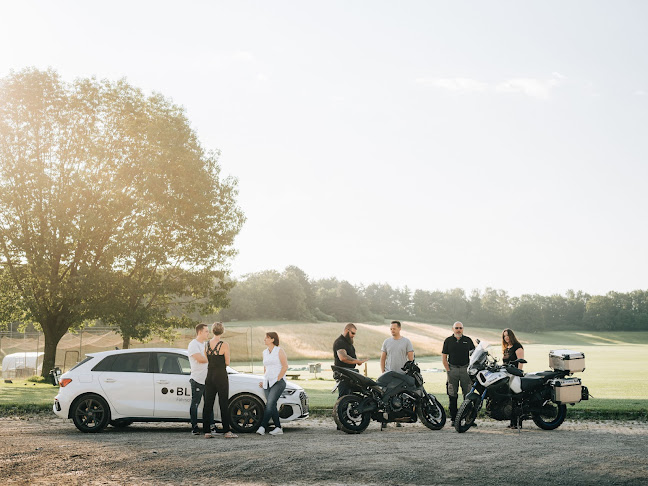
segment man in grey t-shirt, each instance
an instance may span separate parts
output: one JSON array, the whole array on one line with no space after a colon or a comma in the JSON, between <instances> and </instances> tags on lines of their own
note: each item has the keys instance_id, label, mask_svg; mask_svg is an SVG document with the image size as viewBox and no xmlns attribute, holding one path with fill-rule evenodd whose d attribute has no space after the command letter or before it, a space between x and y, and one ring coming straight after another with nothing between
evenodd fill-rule
<instances>
[{"instance_id":1,"label":"man in grey t-shirt","mask_svg":"<svg viewBox=\"0 0 648 486\"><path fill-rule=\"evenodd\" d=\"M385 340L381 349L382 353L380 363L382 372L391 371L403 372L402 368L406 362L414 359L414 352L412 343L409 339L401 336L401 323L398 321L392 321L390 325L390 330L392 337Z\"/></svg>"}]
</instances>

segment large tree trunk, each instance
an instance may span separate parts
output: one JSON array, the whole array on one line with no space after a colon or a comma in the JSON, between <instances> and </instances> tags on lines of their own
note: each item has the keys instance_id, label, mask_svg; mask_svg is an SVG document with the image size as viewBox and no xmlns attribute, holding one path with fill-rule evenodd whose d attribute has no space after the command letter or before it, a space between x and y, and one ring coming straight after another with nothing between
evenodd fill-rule
<instances>
[{"instance_id":1,"label":"large tree trunk","mask_svg":"<svg viewBox=\"0 0 648 486\"><path fill-rule=\"evenodd\" d=\"M68 327L60 322L61 320L56 317L58 316L48 316L45 323L41 323L45 341L44 348L44 356L41 376L46 377L47 378L51 369L55 368L55 362L57 347L61 339L67 331Z\"/></svg>"},{"instance_id":2,"label":"large tree trunk","mask_svg":"<svg viewBox=\"0 0 648 486\"><path fill-rule=\"evenodd\" d=\"M123 349L129 349L130 344L130 340L131 340L130 336L123 336L122 350Z\"/></svg>"}]
</instances>

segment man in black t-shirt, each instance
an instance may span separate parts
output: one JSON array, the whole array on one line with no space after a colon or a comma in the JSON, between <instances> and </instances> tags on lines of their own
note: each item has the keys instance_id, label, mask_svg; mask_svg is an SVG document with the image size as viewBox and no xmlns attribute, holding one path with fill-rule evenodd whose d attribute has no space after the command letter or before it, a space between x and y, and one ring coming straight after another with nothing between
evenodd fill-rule
<instances>
[{"instance_id":1,"label":"man in black t-shirt","mask_svg":"<svg viewBox=\"0 0 648 486\"><path fill-rule=\"evenodd\" d=\"M449 397L449 409L451 420L453 427L456 418L458 407L458 392L459 384L461 384L462 393L464 397L470 391L472 384L467 371L469 360L470 351L476 348L471 338L463 335L463 325L460 321L453 324L453 335L447 338L444 342L442 352L442 358L444 367L447 373L447 393Z\"/></svg>"},{"instance_id":2,"label":"man in black t-shirt","mask_svg":"<svg viewBox=\"0 0 648 486\"><path fill-rule=\"evenodd\" d=\"M333 347L334 365L355 370L355 366L364 363L369 359L361 360L357 359L355 348L353 343L357 330L356 326L352 323L350 323L345 326L343 333L335 341ZM351 390L346 386L344 382L340 382L338 387L339 397L351 393Z\"/></svg>"}]
</instances>

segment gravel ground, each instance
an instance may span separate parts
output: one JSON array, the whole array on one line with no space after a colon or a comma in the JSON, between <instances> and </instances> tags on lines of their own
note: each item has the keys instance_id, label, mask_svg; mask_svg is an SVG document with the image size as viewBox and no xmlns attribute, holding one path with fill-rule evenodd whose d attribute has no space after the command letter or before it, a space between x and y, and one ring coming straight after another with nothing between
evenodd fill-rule
<instances>
[{"instance_id":1,"label":"gravel ground","mask_svg":"<svg viewBox=\"0 0 648 486\"><path fill-rule=\"evenodd\" d=\"M400 429L391 424L383 432L375 421L362 435L349 435L336 431L332 418L320 417L284 425L284 436L241 435L238 439L215 438L210 440L190 435L188 424L136 424L124 429L108 428L100 434L79 433L70 421L48 416L28 418L0 418L0 484L195 484L202 482L248 485L278 484L431 485L461 484L580 485L648 485L648 424L644 422L582 422L568 421L555 431L542 431L529 422L521 432L506 429L504 422L481 420L478 427L460 435L448 426L440 431L430 431L419 424L406 424Z\"/></svg>"}]
</instances>

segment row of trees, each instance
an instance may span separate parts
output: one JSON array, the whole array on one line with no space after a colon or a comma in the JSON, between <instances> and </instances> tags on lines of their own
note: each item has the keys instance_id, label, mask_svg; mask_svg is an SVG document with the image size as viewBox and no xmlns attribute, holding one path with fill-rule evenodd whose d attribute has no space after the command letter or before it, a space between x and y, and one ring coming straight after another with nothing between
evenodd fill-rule
<instances>
[{"instance_id":1,"label":"row of trees","mask_svg":"<svg viewBox=\"0 0 648 486\"><path fill-rule=\"evenodd\" d=\"M83 78L67 84L52 70L25 69L0 80L0 325L18 321L41 328L45 338L43 374L53 367L57 344L66 332L98 318L120 330L127 348L131 338L144 339L153 333L162 334L175 327L191 325L190 313L212 313L225 306L227 293L231 286L226 270L227 260L234 254L233 241L245 218L236 203L237 189L235 179L221 177L217 153L204 151L182 108L159 94L149 95L123 81L114 82Z\"/></svg>"},{"instance_id":2,"label":"row of trees","mask_svg":"<svg viewBox=\"0 0 648 486\"><path fill-rule=\"evenodd\" d=\"M488 288L467 293L459 288L443 291L412 290L407 287L395 289L388 284L373 284L366 286L355 286L335 278L312 280L299 268L290 265L282 272L270 270L251 274L240 280L230 293L231 305L220 312L220 317L226 320L283 319L293 320L376 321L380 322L384 319L395 319L451 323L457 320L475 325L494 327L511 327L518 330L531 331L570 329L614 330L648 330L648 291L639 290L628 293L611 292L606 295L591 295L581 292L568 291L565 295L524 295L512 298L506 291Z\"/></svg>"}]
</instances>

